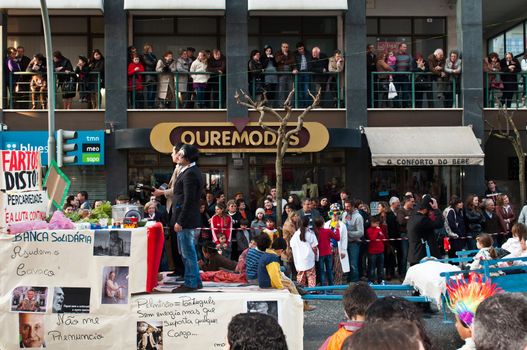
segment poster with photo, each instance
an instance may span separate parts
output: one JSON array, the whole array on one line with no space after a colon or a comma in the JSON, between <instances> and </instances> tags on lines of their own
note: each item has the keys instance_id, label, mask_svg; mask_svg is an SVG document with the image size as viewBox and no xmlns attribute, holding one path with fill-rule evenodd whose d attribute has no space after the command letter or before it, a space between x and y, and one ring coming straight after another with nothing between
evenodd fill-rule
<instances>
[{"instance_id":1,"label":"poster with photo","mask_svg":"<svg viewBox=\"0 0 527 350\"><path fill-rule=\"evenodd\" d=\"M272 316L278 321L278 302L275 300L259 301L247 301L247 313L260 313Z\"/></svg>"},{"instance_id":2,"label":"poster with photo","mask_svg":"<svg viewBox=\"0 0 527 350\"><path fill-rule=\"evenodd\" d=\"M43 314L25 313L19 313L19 320L18 324L19 328L19 348L46 348L45 335L45 317Z\"/></svg>"},{"instance_id":3,"label":"poster with photo","mask_svg":"<svg viewBox=\"0 0 527 350\"><path fill-rule=\"evenodd\" d=\"M29 312L42 313L46 312L47 287L35 287L31 286L27 287L17 287L12 291L11 302L11 311L18 312Z\"/></svg>"},{"instance_id":4,"label":"poster with photo","mask_svg":"<svg viewBox=\"0 0 527 350\"><path fill-rule=\"evenodd\" d=\"M52 304L52 313L90 313L90 301L91 289L89 288L54 287L54 290Z\"/></svg>"},{"instance_id":5,"label":"poster with photo","mask_svg":"<svg viewBox=\"0 0 527 350\"><path fill-rule=\"evenodd\" d=\"M158 350L163 350L163 321L137 321L137 350L153 349Z\"/></svg>"},{"instance_id":6,"label":"poster with photo","mask_svg":"<svg viewBox=\"0 0 527 350\"><path fill-rule=\"evenodd\" d=\"M128 304L128 292L129 266L105 266L102 273L103 281L102 295L101 304Z\"/></svg>"},{"instance_id":7,"label":"poster with photo","mask_svg":"<svg viewBox=\"0 0 527 350\"><path fill-rule=\"evenodd\" d=\"M130 256L131 242L131 231L117 230L95 230L93 252L94 256Z\"/></svg>"}]
</instances>

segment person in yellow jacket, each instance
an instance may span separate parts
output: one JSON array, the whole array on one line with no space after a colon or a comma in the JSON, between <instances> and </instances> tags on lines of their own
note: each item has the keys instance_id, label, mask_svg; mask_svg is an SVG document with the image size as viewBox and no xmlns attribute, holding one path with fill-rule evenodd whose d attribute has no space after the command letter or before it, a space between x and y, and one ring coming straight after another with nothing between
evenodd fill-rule
<instances>
[{"instance_id":1,"label":"person in yellow jacket","mask_svg":"<svg viewBox=\"0 0 527 350\"><path fill-rule=\"evenodd\" d=\"M343 303L347 321L339 324L339 329L329 337L326 340L318 350L340 350L345 340L356 331L362 327L364 321L366 310L377 298L376 294L370 286L363 282L358 282L350 285L343 295Z\"/></svg>"}]
</instances>

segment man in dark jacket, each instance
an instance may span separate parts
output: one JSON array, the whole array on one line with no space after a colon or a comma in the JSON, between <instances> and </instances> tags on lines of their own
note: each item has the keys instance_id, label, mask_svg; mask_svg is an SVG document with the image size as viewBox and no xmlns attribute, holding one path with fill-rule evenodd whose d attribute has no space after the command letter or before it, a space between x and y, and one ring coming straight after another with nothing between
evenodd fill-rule
<instances>
[{"instance_id":1,"label":"man in dark jacket","mask_svg":"<svg viewBox=\"0 0 527 350\"><path fill-rule=\"evenodd\" d=\"M308 95L307 91L310 85L311 81L311 77L308 73L307 75L309 62L312 60L311 53L307 50L302 42L296 44L297 49L294 53L295 62L293 70L293 74L297 75L296 80L295 94L298 92L298 98L299 106L297 107L304 108L309 105L308 100Z\"/></svg>"},{"instance_id":2,"label":"man in dark jacket","mask_svg":"<svg viewBox=\"0 0 527 350\"><path fill-rule=\"evenodd\" d=\"M375 53L375 46L372 44L368 44L367 47L366 57L367 63L367 108L373 108L371 97L371 89L372 85L371 81L372 77L372 72L378 71L376 67L377 61L377 57ZM377 76L373 76L374 81L377 81Z\"/></svg>"},{"instance_id":3,"label":"man in dark jacket","mask_svg":"<svg viewBox=\"0 0 527 350\"><path fill-rule=\"evenodd\" d=\"M443 224L441 212L438 209L437 201L429 195L425 195L422 199L420 207L410 218L407 223L407 227L409 246L408 262L412 265L416 264L427 255L426 252L426 245L421 241L424 241L429 245L431 256L439 257L439 251L436 239L435 229L441 228Z\"/></svg>"},{"instance_id":4,"label":"man in dark jacket","mask_svg":"<svg viewBox=\"0 0 527 350\"><path fill-rule=\"evenodd\" d=\"M199 157L199 150L193 145L184 144L175 156L176 163L180 165L181 169L174 185L174 194L172 208L172 213L170 223L176 233L178 243L181 253L184 265L184 284L172 291L176 293L185 293L197 290L202 288L202 283L200 278L194 239L196 228L200 227L201 220L200 215L200 204L201 194L203 187L202 175L196 163Z\"/></svg>"},{"instance_id":5,"label":"man in dark jacket","mask_svg":"<svg viewBox=\"0 0 527 350\"><path fill-rule=\"evenodd\" d=\"M484 208L483 213L484 221L482 225L482 231L486 233L496 233L502 231L500 224L499 218L496 213L495 209L495 205L493 199L487 197L484 201Z\"/></svg>"}]
</instances>

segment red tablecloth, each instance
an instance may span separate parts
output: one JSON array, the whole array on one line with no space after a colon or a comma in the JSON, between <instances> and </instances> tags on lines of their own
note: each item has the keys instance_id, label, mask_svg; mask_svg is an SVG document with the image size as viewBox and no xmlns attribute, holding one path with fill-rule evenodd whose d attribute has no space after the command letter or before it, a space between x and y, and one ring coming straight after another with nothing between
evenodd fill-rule
<instances>
[{"instance_id":1,"label":"red tablecloth","mask_svg":"<svg viewBox=\"0 0 527 350\"><path fill-rule=\"evenodd\" d=\"M163 250L164 244L164 235L163 228L161 223L157 223L151 227L147 228L147 271L146 288L146 292L150 293L158 284L158 273Z\"/></svg>"}]
</instances>

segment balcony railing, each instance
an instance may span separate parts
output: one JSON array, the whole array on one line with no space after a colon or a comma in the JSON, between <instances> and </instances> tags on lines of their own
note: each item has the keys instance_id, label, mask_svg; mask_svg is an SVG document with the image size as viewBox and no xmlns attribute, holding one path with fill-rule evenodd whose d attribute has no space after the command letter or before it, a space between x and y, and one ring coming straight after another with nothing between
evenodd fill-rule
<instances>
[{"instance_id":1,"label":"balcony railing","mask_svg":"<svg viewBox=\"0 0 527 350\"><path fill-rule=\"evenodd\" d=\"M341 73L335 72L316 73L310 72L299 72L295 74L288 72L264 72L250 75L249 84L249 90L251 97L256 101L265 90L269 105L277 108L282 107L292 88L294 88L295 93L291 102L293 108L305 108L312 104L313 100L308 91L315 95L320 90L321 93L319 107L324 108L344 108L344 90L341 78Z\"/></svg>"},{"instance_id":2,"label":"balcony railing","mask_svg":"<svg viewBox=\"0 0 527 350\"><path fill-rule=\"evenodd\" d=\"M370 85L370 94L371 104L368 108L456 108L460 107L460 88L459 79L452 76L443 78L437 76L432 73L410 72L372 72L369 83Z\"/></svg>"},{"instance_id":3,"label":"balcony railing","mask_svg":"<svg viewBox=\"0 0 527 350\"><path fill-rule=\"evenodd\" d=\"M53 82L56 86L55 100L58 110L63 106L65 101L71 101L71 106L81 109L102 109L104 89L102 87L102 80L99 72L90 72L85 77L76 75L75 73L55 72L53 78ZM10 109L46 109L47 105L48 87L50 83L45 73L22 72L9 73L9 86L8 105Z\"/></svg>"},{"instance_id":4,"label":"balcony railing","mask_svg":"<svg viewBox=\"0 0 527 350\"><path fill-rule=\"evenodd\" d=\"M171 72L167 73L151 72L138 72L129 77L129 109L151 109L155 108L168 109L200 109L204 108L213 109L225 109L225 75L211 72ZM206 83L196 84L191 79L192 75L199 76L206 76L208 79Z\"/></svg>"},{"instance_id":5,"label":"balcony railing","mask_svg":"<svg viewBox=\"0 0 527 350\"><path fill-rule=\"evenodd\" d=\"M485 102L484 104L486 108L498 108L502 105L511 108L526 108L527 82L527 72L514 73L496 72L486 72L484 76L484 96Z\"/></svg>"}]
</instances>

